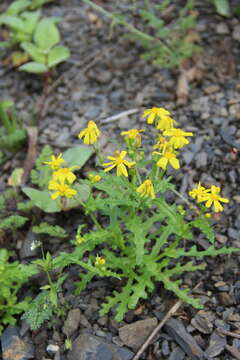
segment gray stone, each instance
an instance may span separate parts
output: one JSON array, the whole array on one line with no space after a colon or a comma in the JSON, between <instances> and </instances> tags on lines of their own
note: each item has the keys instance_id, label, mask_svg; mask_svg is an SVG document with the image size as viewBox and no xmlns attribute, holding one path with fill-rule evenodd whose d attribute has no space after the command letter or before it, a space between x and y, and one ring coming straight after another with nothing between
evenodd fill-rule
<instances>
[{"instance_id":1,"label":"gray stone","mask_svg":"<svg viewBox=\"0 0 240 360\"><path fill-rule=\"evenodd\" d=\"M69 352L67 358L69 360L130 360L134 355L131 351L126 348L115 345L102 339L87 333L81 333L78 337L73 343L72 348Z\"/></svg>"},{"instance_id":2,"label":"gray stone","mask_svg":"<svg viewBox=\"0 0 240 360\"><path fill-rule=\"evenodd\" d=\"M34 349L33 345L24 341L19 335L19 330L17 327L9 325L3 333L1 337L2 355L2 359L5 360L22 360L33 359L34 357Z\"/></svg>"},{"instance_id":3,"label":"gray stone","mask_svg":"<svg viewBox=\"0 0 240 360\"><path fill-rule=\"evenodd\" d=\"M184 326L181 321L171 318L173 319L168 320L165 326L166 329L168 333L178 344L185 353L193 360L200 360L204 359L204 353L203 351L197 343L195 339L187 332L185 327Z\"/></svg>"},{"instance_id":4,"label":"gray stone","mask_svg":"<svg viewBox=\"0 0 240 360\"><path fill-rule=\"evenodd\" d=\"M85 117L89 120L93 120L97 117L99 116L100 112L101 111L99 107L94 105L90 105L87 109L87 111L85 113Z\"/></svg>"},{"instance_id":5,"label":"gray stone","mask_svg":"<svg viewBox=\"0 0 240 360\"><path fill-rule=\"evenodd\" d=\"M233 39L240 42L240 24L239 24L235 26L232 34Z\"/></svg>"},{"instance_id":6,"label":"gray stone","mask_svg":"<svg viewBox=\"0 0 240 360\"><path fill-rule=\"evenodd\" d=\"M209 346L206 350L206 354L210 357L215 357L220 354L221 354L224 349L226 344L227 344L226 337L224 336L220 336L216 331L214 332L213 332L210 338L210 342Z\"/></svg>"},{"instance_id":7,"label":"gray stone","mask_svg":"<svg viewBox=\"0 0 240 360\"><path fill-rule=\"evenodd\" d=\"M119 329L119 336L122 342L129 347L135 351L137 351L144 342L148 337L157 325L157 319L155 318L151 318L144 320L140 320L136 322L126 325L120 328Z\"/></svg>"},{"instance_id":8,"label":"gray stone","mask_svg":"<svg viewBox=\"0 0 240 360\"><path fill-rule=\"evenodd\" d=\"M222 34L222 35L226 34L230 34L228 33L230 32L228 27L226 23L224 22L220 22L222 23L217 24L216 29L216 33L218 34Z\"/></svg>"},{"instance_id":9,"label":"gray stone","mask_svg":"<svg viewBox=\"0 0 240 360\"><path fill-rule=\"evenodd\" d=\"M78 329L80 322L81 313L79 309L76 308L69 311L67 318L64 323L62 330L65 335L69 337Z\"/></svg>"},{"instance_id":10,"label":"gray stone","mask_svg":"<svg viewBox=\"0 0 240 360\"><path fill-rule=\"evenodd\" d=\"M204 167L207 165L207 153L205 152L201 152L197 154L196 157L196 164L197 168Z\"/></svg>"},{"instance_id":11,"label":"gray stone","mask_svg":"<svg viewBox=\"0 0 240 360\"><path fill-rule=\"evenodd\" d=\"M30 258L35 256L38 254L39 248L34 246L34 244L37 244L35 237L35 236L31 230L29 230L24 240L20 249L20 258L23 259Z\"/></svg>"}]
</instances>

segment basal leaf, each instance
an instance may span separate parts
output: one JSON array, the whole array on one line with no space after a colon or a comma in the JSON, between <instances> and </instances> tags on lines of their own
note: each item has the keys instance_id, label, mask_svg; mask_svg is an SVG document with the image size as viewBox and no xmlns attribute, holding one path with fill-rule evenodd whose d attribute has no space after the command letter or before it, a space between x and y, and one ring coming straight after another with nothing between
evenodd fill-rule
<instances>
[{"instance_id":1,"label":"basal leaf","mask_svg":"<svg viewBox=\"0 0 240 360\"><path fill-rule=\"evenodd\" d=\"M89 147L84 145L80 145L71 148L67 150L63 153L63 157L69 167L77 165L77 166L82 167L88 160L93 153L93 150Z\"/></svg>"},{"instance_id":2,"label":"basal leaf","mask_svg":"<svg viewBox=\"0 0 240 360\"><path fill-rule=\"evenodd\" d=\"M31 3L29 0L16 0L18 1L14 1L8 8L6 12L6 14L11 15L16 15L20 13L20 12L25 10Z\"/></svg>"},{"instance_id":3,"label":"basal leaf","mask_svg":"<svg viewBox=\"0 0 240 360\"><path fill-rule=\"evenodd\" d=\"M19 70L37 74L44 73L48 71L48 68L43 64L36 62L29 62L19 67Z\"/></svg>"},{"instance_id":4,"label":"basal leaf","mask_svg":"<svg viewBox=\"0 0 240 360\"><path fill-rule=\"evenodd\" d=\"M48 56L48 65L50 68L64 61L70 57L70 52L68 48L63 46L59 46L52 48Z\"/></svg>"},{"instance_id":5,"label":"basal leaf","mask_svg":"<svg viewBox=\"0 0 240 360\"><path fill-rule=\"evenodd\" d=\"M223 16L228 17L230 14L230 8L229 1L227 0L214 0L214 4L216 8L218 14Z\"/></svg>"},{"instance_id":6,"label":"basal leaf","mask_svg":"<svg viewBox=\"0 0 240 360\"><path fill-rule=\"evenodd\" d=\"M21 189L33 202L35 205L44 211L48 213L58 212L61 211L60 207L57 202L51 199L50 194L48 190L40 191L29 187L25 187Z\"/></svg>"}]
</instances>

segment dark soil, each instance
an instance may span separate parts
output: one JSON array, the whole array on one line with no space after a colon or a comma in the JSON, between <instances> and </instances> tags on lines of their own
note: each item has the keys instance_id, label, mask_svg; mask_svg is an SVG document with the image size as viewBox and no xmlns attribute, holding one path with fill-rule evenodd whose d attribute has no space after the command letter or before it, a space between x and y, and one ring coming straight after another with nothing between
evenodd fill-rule
<instances>
[{"instance_id":1,"label":"dark soil","mask_svg":"<svg viewBox=\"0 0 240 360\"><path fill-rule=\"evenodd\" d=\"M77 0L62 1L45 7L45 14L62 16L63 20L60 26L64 44L71 48L71 59L59 66L54 74L52 90L33 120L32 114L36 112L36 104L40 104L42 84L38 76L22 73L6 67L1 67L1 98L13 99L27 126L36 121L39 128L38 148L45 144L51 144L57 152L78 142L77 135L90 119L96 121L105 134L102 143L105 154L110 154L114 146L110 139L118 140L121 130L144 127L145 123L141 117L142 111L153 106L168 108L184 130L194 132L196 136L181 154L182 169L172 173L181 193L186 196L190 188L200 181L206 185L218 184L223 190L223 195L231 200L225 211L213 219L218 247L223 245L240 247L240 126L240 23L239 18L232 17L228 19L218 16L208 1L202 1L198 8L199 16L196 31L203 51L178 69L166 70L141 59L143 50L125 37L125 30L119 26L109 37L109 26L103 18ZM200 312L186 305L174 316L183 322L186 328L210 359L239 359L240 349L240 278L240 255L233 255L206 259L207 266L205 271L186 275L182 281L191 288L199 284L196 292L205 304L205 310ZM115 285L98 279L79 297L73 296L73 283L77 276L76 269L69 269L70 275L64 286L63 298L73 307L81 310L79 329L87 329L93 334L121 345L117 329L125 324L153 317L161 318L176 300L171 293L166 293L160 286L149 299L140 303L138 309L127 314L124 322L118 324L110 317L100 317L98 311L105 297ZM58 344L61 351L61 359L67 359L64 345L65 335L61 332L65 319L55 319L54 331L45 325L39 331L32 333L20 319L18 325L35 345L35 360L53 357L46 352L47 344ZM172 357L178 342L164 329L153 344L149 346L140 359L187 359L194 358L187 355ZM27 151L21 151L3 166L0 190L4 189L11 169L22 165ZM46 244L53 254L70 247L65 240ZM188 87L182 96L181 80L191 68L194 74L192 82L188 78ZM76 229L76 225L72 228L73 213L68 219L58 215L57 224L64 222L73 233ZM110 120L110 116L135 108L132 114L120 116L117 120ZM110 0L97 2L111 10L115 2ZM204 250L207 245L203 237L199 236L196 240ZM219 329L224 329L220 340L214 337ZM122 1L119 7L126 11L127 1ZM26 233L18 241L18 253ZM5 1L0 6L0 12L9 2ZM79 331L74 332L72 341L78 336ZM234 337L231 333L239 335Z\"/></svg>"}]
</instances>

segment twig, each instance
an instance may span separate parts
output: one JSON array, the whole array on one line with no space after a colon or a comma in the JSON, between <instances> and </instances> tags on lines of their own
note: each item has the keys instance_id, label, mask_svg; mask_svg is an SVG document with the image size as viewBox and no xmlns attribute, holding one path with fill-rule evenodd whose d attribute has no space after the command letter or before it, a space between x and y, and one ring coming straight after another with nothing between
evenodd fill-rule
<instances>
[{"instance_id":1,"label":"twig","mask_svg":"<svg viewBox=\"0 0 240 360\"><path fill-rule=\"evenodd\" d=\"M176 313L182 304L182 302L180 299L168 312L162 320L153 331L141 347L136 354L132 360L138 360L142 354L151 342L155 336L159 331L165 324L170 317L175 313Z\"/></svg>"},{"instance_id":2,"label":"twig","mask_svg":"<svg viewBox=\"0 0 240 360\"><path fill-rule=\"evenodd\" d=\"M103 124L111 123L109 122L115 121L121 118L122 117L129 115L134 114L140 111L138 110L140 109L130 109L109 117L99 121Z\"/></svg>"},{"instance_id":3,"label":"twig","mask_svg":"<svg viewBox=\"0 0 240 360\"><path fill-rule=\"evenodd\" d=\"M220 328L218 330L219 333L229 336L234 337L240 339L240 334L237 334Z\"/></svg>"},{"instance_id":4,"label":"twig","mask_svg":"<svg viewBox=\"0 0 240 360\"><path fill-rule=\"evenodd\" d=\"M29 176L32 169L34 165L37 153L37 145L38 135L38 131L37 127L28 127L27 129L29 141L28 146L28 150L26 158L23 166L24 172L22 178L22 185L24 185L28 179Z\"/></svg>"}]
</instances>

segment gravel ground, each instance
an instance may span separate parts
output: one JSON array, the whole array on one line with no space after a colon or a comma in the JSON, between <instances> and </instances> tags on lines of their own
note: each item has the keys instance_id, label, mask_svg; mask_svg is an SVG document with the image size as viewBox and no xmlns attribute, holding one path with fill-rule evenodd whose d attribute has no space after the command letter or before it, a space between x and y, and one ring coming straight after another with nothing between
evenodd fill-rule
<instances>
[{"instance_id":1,"label":"gravel ground","mask_svg":"<svg viewBox=\"0 0 240 360\"><path fill-rule=\"evenodd\" d=\"M197 57L175 70L166 70L141 59L142 49L124 37L124 29L118 27L109 38L109 29L101 17L76 0L62 1L44 8L46 14L62 16L61 30L64 44L70 47L72 56L67 62L58 67L54 78L56 82L45 103L39 123L39 145L51 143L57 149L63 149L77 142L76 136L89 120L95 120L106 134L103 143L105 153L110 154L114 145L108 142L109 137L118 140L120 131L131 128L145 126L141 116L142 110L154 106L170 109L181 127L196 134L190 145L182 153L182 170L173 173L180 191L184 195L198 180L207 185L217 184L222 187L224 195L232 200L223 213L213 219L219 245L240 247L240 193L239 189L240 161L240 77L240 21L236 18L225 19L216 15L206 0L199 7L199 17L196 31L203 50ZM177 314L176 320L182 323L190 338L184 337L184 331L180 330L181 342L176 324L168 324L140 359L200 359L205 358L226 359L240 359L240 286L239 277L240 255L233 255L207 259L207 270L202 273L186 274L183 282L192 288L200 281L200 287L196 292L205 304L205 311L197 311L185 305ZM113 285L103 281L94 281L80 298L72 295L72 284L76 276L74 268L69 270L71 275L64 285L64 297L79 314L68 314L72 339L76 339L81 328L101 339L109 340L118 346L127 345L133 352L137 349L123 341L118 330L125 325L152 318L161 319L175 299L160 288L135 311L130 311L123 322L118 324L110 317L99 317L98 309ZM29 126L32 122L32 115L41 95L41 83L37 77L2 67L0 71L1 79L0 86L2 98L11 98ZM63 345L66 333L62 320L57 319L54 331L45 326L35 333L30 333L25 324L20 321L21 332L35 347L35 359L67 359ZM9 170L25 158L23 152L5 166L4 181ZM192 353L187 347L191 341L202 349L205 355ZM134 110L128 115L123 114L116 120L111 120L111 116L122 113L127 110ZM66 248L66 244L52 244L54 251ZM110 9L115 1L109 0L103 5ZM201 236L198 241L204 249L207 245ZM81 359L70 352L68 360ZM47 352L48 344L60 347ZM126 352L121 359L126 359L132 355ZM190 70L193 75L191 80L188 76ZM78 322L72 325L77 316Z\"/></svg>"}]
</instances>

